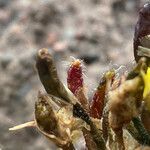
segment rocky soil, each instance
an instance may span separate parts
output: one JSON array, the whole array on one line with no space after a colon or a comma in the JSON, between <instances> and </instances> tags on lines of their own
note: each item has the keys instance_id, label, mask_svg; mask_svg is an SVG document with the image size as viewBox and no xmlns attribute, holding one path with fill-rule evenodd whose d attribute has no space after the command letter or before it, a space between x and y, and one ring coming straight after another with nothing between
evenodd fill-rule
<instances>
[{"instance_id":1,"label":"rocky soil","mask_svg":"<svg viewBox=\"0 0 150 150\"><path fill-rule=\"evenodd\" d=\"M147 1L145 0L65 0L0 0L0 134L0 150L45 150L56 149L56 147L41 135L34 129L25 129L15 132L8 131L9 127L29 121L34 117L34 103L37 98L37 94L38 90L44 90L39 80L35 67L35 58L38 49L45 47L52 53L56 62L59 72L60 77L66 84L66 70L68 62L72 59L70 56L83 59L85 63L85 80L90 90L88 92L90 98L102 73L113 66L117 68L122 64L122 70L124 70L130 66L134 62L132 46L134 31L134 26L136 22L139 8Z\"/></svg>"}]
</instances>

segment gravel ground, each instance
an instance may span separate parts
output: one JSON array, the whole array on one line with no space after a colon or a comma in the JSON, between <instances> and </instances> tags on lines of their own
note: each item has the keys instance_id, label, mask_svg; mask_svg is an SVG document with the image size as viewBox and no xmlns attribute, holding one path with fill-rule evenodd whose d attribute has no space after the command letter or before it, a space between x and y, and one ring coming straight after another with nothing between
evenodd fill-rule
<instances>
[{"instance_id":1,"label":"gravel ground","mask_svg":"<svg viewBox=\"0 0 150 150\"><path fill-rule=\"evenodd\" d=\"M145 0L75 0L0 0L0 134L0 150L55 150L57 148L34 129L25 129L15 132L9 132L8 128L21 123L32 120L34 116L34 103L37 98L38 91L43 89L36 72L35 65L35 57L38 49L45 47L48 48L53 55L59 71L60 70L59 75L63 82L66 83L66 68L71 55L72 57L84 59L85 63L85 82L88 86L89 97L91 97L100 75L106 70L114 66L117 68L121 65L128 67L134 62L133 52L132 47L134 31L134 26L136 22L139 8L147 1Z\"/></svg>"}]
</instances>

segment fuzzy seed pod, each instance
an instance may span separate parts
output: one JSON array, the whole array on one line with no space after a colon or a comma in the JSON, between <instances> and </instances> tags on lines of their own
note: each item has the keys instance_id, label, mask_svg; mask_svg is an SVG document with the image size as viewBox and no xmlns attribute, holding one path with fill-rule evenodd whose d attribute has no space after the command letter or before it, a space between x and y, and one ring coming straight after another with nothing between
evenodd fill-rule
<instances>
[{"instance_id":1,"label":"fuzzy seed pod","mask_svg":"<svg viewBox=\"0 0 150 150\"><path fill-rule=\"evenodd\" d=\"M103 76L100 81L99 86L98 84L97 90L96 90L91 103L90 106L90 113L91 117L99 119L101 119L103 111L104 105L105 102L103 101L105 100L106 88L107 90L109 89L111 85L115 75L115 71L113 70L109 70L111 71L107 71Z\"/></svg>"},{"instance_id":2,"label":"fuzzy seed pod","mask_svg":"<svg viewBox=\"0 0 150 150\"><path fill-rule=\"evenodd\" d=\"M83 81L82 66L81 61L78 59L77 59L73 61L70 66L67 72L68 76L67 77L67 81L68 87L72 93L76 95L76 93L79 88L83 88Z\"/></svg>"},{"instance_id":3,"label":"fuzzy seed pod","mask_svg":"<svg viewBox=\"0 0 150 150\"><path fill-rule=\"evenodd\" d=\"M85 92L83 81L83 70L82 61L78 59L76 59L72 62L71 62L70 66L67 72L67 81L68 87L72 93L76 96L79 101L84 109L88 112L89 112L89 106L88 101L86 97Z\"/></svg>"},{"instance_id":4,"label":"fuzzy seed pod","mask_svg":"<svg viewBox=\"0 0 150 150\"><path fill-rule=\"evenodd\" d=\"M108 98L109 96L109 103L108 101L110 113L109 116L109 122L111 127L115 130L120 129L124 124L129 123L132 119L134 117L138 115L139 113L139 108L138 104L140 99L141 101L143 92L142 85L142 81L140 77L137 77L131 80L127 80L123 83L116 89L110 92L109 93Z\"/></svg>"},{"instance_id":5,"label":"fuzzy seed pod","mask_svg":"<svg viewBox=\"0 0 150 150\"><path fill-rule=\"evenodd\" d=\"M90 116L94 118L100 119L102 115L104 104L105 93L106 85L106 79L104 78L102 78L96 91L93 97L93 99L91 103L90 110Z\"/></svg>"},{"instance_id":6,"label":"fuzzy seed pod","mask_svg":"<svg viewBox=\"0 0 150 150\"><path fill-rule=\"evenodd\" d=\"M62 98L64 101L75 104L77 101L77 100L73 94L68 90L60 80L57 73L56 67L53 60L52 56L48 51L48 49L40 49L38 52L36 63L36 67L39 75L39 77L47 93L55 96L58 97Z\"/></svg>"}]
</instances>

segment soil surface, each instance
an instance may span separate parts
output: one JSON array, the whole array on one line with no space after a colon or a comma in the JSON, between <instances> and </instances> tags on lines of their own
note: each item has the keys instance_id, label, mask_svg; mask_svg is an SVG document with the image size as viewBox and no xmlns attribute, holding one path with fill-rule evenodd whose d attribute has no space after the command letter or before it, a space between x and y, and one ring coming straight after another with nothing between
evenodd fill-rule
<instances>
[{"instance_id":1,"label":"soil surface","mask_svg":"<svg viewBox=\"0 0 150 150\"><path fill-rule=\"evenodd\" d=\"M77 58L83 59L85 63L85 83L88 89L88 94L91 99L94 90L103 72L113 67L118 68L122 64L121 70L124 71L134 63L133 50L133 44L134 26L137 20L138 12L140 8L147 0L65 0L0 0L0 134L0 150L45 150L56 149L55 145L51 143L34 129L25 129L14 132L7 131L9 127L32 120L34 116L34 104L37 98L37 94L39 90L45 91L44 90L39 80L35 66L35 59L38 50L43 47L48 48L53 55L56 63L61 80L66 84L66 70L68 63L71 59L70 56Z\"/></svg>"}]
</instances>

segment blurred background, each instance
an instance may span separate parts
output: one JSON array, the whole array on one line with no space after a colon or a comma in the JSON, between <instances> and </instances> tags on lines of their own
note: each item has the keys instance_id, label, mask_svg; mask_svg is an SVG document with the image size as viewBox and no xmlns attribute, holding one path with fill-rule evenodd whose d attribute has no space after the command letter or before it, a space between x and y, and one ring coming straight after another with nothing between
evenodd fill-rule
<instances>
[{"instance_id":1,"label":"blurred background","mask_svg":"<svg viewBox=\"0 0 150 150\"><path fill-rule=\"evenodd\" d=\"M53 144L48 142L46 138L41 135L34 129L25 129L14 132L9 132L7 128L32 120L34 116L34 102L36 101L38 91L43 89L38 77L35 67L35 60L37 51L41 48L46 47L53 54L61 80L66 84L66 70L68 62L72 59L70 56L77 58L83 59L85 63L85 84L87 85L89 98L91 98L95 87L97 86L99 79L103 72L114 66L117 68L121 65L127 68L131 66L134 61L132 43L133 43L134 27L137 20L138 12L140 8L147 0L0 0L0 135L0 150L55 150L56 148Z\"/></svg>"}]
</instances>

